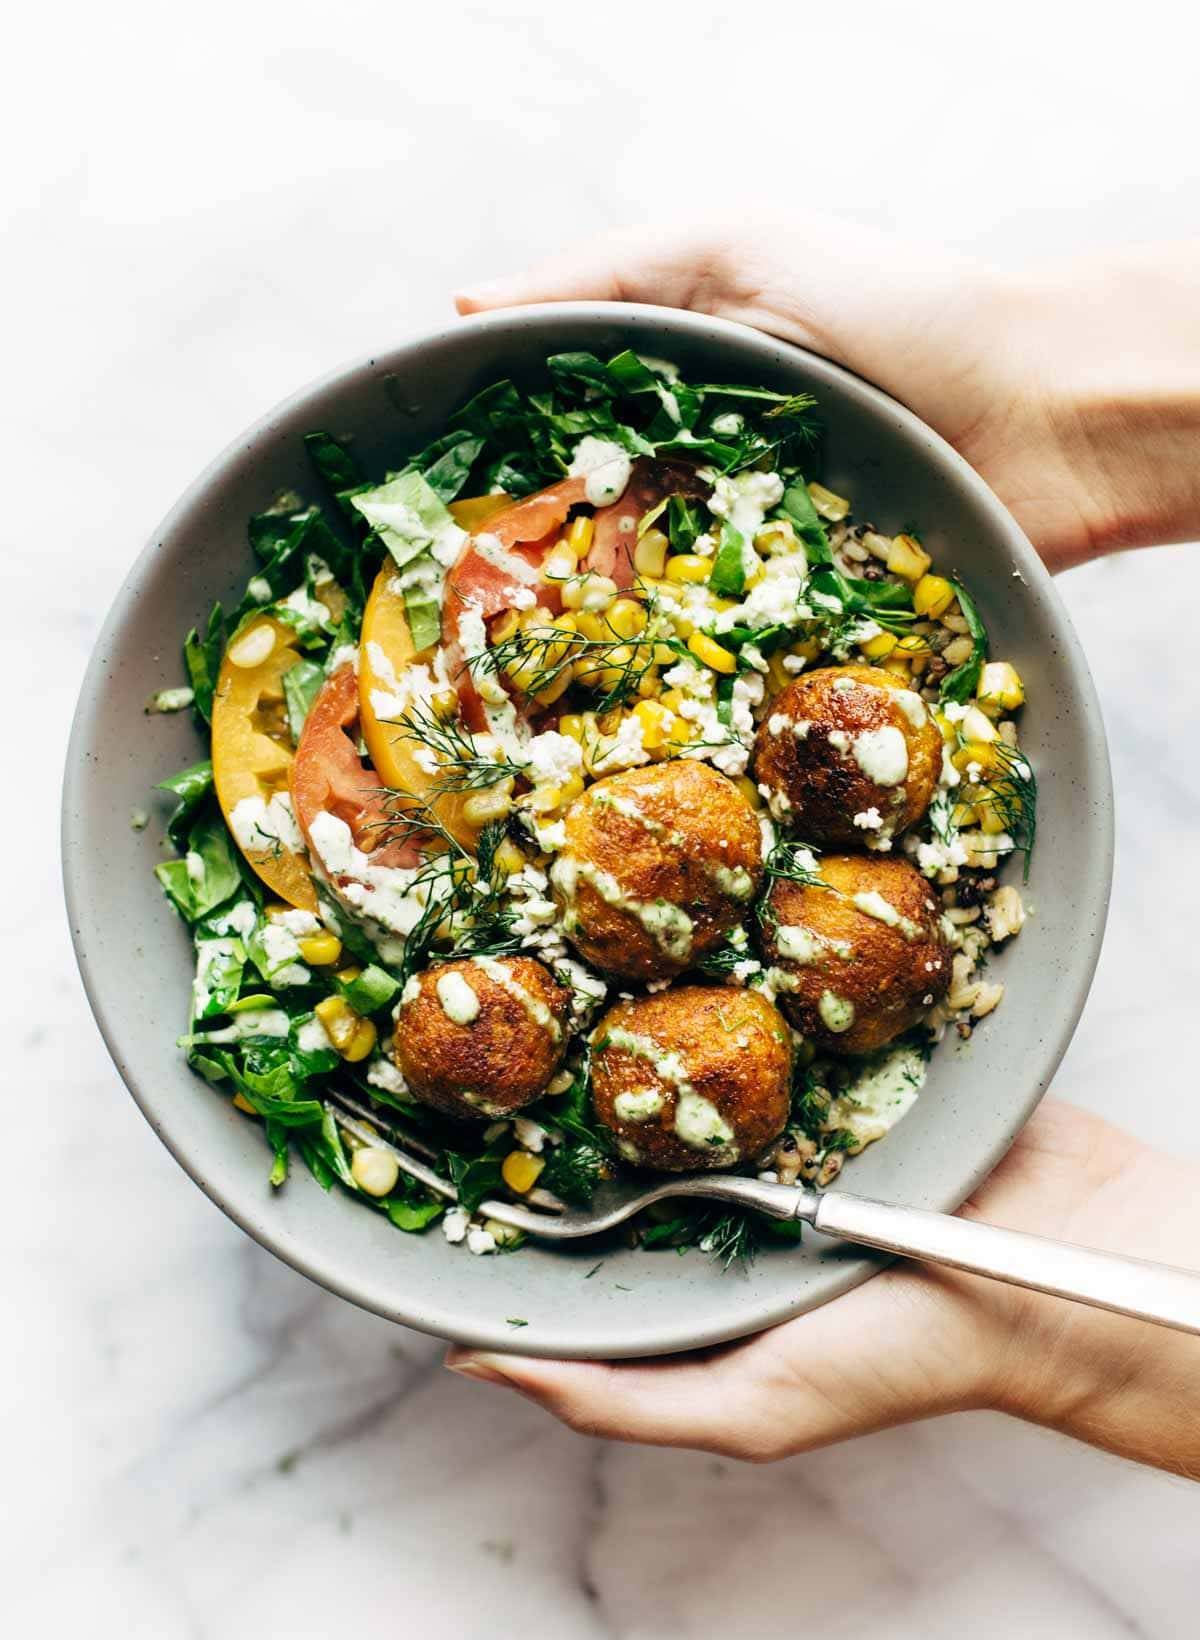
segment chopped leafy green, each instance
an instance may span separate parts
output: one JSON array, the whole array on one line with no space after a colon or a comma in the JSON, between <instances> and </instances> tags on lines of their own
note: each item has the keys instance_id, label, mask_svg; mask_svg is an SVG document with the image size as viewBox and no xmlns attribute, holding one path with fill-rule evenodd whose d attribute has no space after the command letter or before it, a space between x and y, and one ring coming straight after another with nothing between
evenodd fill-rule
<instances>
[{"instance_id":1,"label":"chopped leafy green","mask_svg":"<svg viewBox=\"0 0 1200 1640\"><path fill-rule=\"evenodd\" d=\"M551 1150L538 1184L572 1205L589 1206L601 1180L606 1161L604 1153L588 1141L572 1142L568 1140Z\"/></svg>"},{"instance_id":2,"label":"chopped leafy green","mask_svg":"<svg viewBox=\"0 0 1200 1640\"><path fill-rule=\"evenodd\" d=\"M961 704L973 698L977 690L982 669L988 655L988 639L986 629L976 605L960 581L954 582L960 608L972 639L972 652L966 661L949 673L942 681L940 690L941 698Z\"/></svg>"},{"instance_id":3,"label":"chopped leafy green","mask_svg":"<svg viewBox=\"0 0 1200 1640\"><path fill-rule=\"evenodd\" d=\"M746 584L745 543L742 534L726 520L722 524L719 544L714 557L709 583L711 590L720 596L736 599L742 597Z\"/></svg>"},{"instance_id":4,"label":"chopped leafy green","mask_svg":"<svg viewBox=\"0 0 1200 1640\"><path fill-rule=\"evenodd\" d=\"M457 1190L460 1205L472 1213L487 1197L504 1191L500 1165L510 1145L503 1138L494 1142L479 1156L470 1156L451 1150L446 1150L445 1157L451 1181Z\"/></svg>"},{"instance_id":5,"label":"chopped leafy green","mask_svg":"<svg viewBox=\"0 0 1200 1640\"><path fill-rule=\"evenodd\" d=\"M184 642L184 663L190 686L193 691L195 708L206 723L211 721L213 697L218 679L225 641L225 625L222 607L218 601L213 607L202 637L196 627L190 630Z\"/></svg>"},{"instance_id":6,"label":"chopped leafy green","mask_svg":"<svg viewBox=\"0 0 1200 1640\"><path fill-rule=\"evenodd\" d=\"M342 981L335 977L333 982L337 991L356 1012L364 1015L373 1013L389 1005L400 990L399 982L377 964L369 964L351 981Z\"/></svg>"},{"instance_id":7,"label":"chopped leafy green","mask_svg":"<svg viewBox=\"0 0 1200 1640\"><path fill-rule=\"evenodd\" d=\"M210 810L194 822L187 838L187 853L183 859L164 862L155 868L157 877L171 901L187 922L194 923L206 917L232 895L240 885L242 878L232 840L219 814Z\"/></svg>"},{"instance_id":8,"label":"chopped leafy green","mask_svg":"<svg viewBox=\"0 0 1200 1640\"><path fill-rule=\"evenodd\" d=\"M294 744L298 745L310 709L325 680L325 669L316 662L302 658L283 674L282 685L290 735Z\"/></svg>"},{"instance_id":9,"label":"chopped leafy green","mask_svg":"<svg viewBox=\"0 0 1200 1640\"><path fill-rule=\"evenodd\" d=\"M169 792L177 796L178 802L167 824L167 837L176 848L183 849L189 828L199 806L213 789L213 770L211 760L205 759L158 783L155 789Z\"/></svg>"}]
</instances>

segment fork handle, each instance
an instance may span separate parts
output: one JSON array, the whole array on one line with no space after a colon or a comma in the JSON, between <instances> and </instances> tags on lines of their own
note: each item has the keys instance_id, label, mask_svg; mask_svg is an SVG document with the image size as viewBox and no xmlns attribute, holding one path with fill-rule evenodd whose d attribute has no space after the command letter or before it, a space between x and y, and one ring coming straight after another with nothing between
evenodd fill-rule
<instances>
[{"instance_id":1,"label":"fork handle","mask_svg":"<svg viewBox=\"0 0 1200 1640\"><path fill-rule=\"evenodd\" d=\"M966 1271L1190 1333L1200 1334L1200 1272L1128 1257L948 1215L880 1202L833 1190L818 1197L815 1211L801 1213L817 1230L856 1243Z\"/></svg>"}]
</instances>

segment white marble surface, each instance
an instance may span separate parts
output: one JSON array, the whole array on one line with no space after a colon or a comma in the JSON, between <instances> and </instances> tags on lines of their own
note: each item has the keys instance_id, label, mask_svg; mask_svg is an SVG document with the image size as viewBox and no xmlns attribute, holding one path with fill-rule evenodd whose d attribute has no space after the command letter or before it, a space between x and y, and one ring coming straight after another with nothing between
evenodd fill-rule
<instances>
[{"instance_id":1,"label":"white marble surface","mask_svg":"<svg viewBox=\"0 0 1200 1640\"><path fill-rule=\"evenodd\" d=\"M241 1236L175 1168L124 1094L83 1004L60 907L55 810L61 752L84 659L125 566L181 487L231 434L311 374L445 314L449 289L617 221L662 210L735 206L745 192L818 201L1010 261L1182 230L1200 203L1194 127L1195 30L1177 7L835 7L567 6L208 5L46 6L8 25L0 173L9 225L1 267L5 744L20 754L0 813L6 1133L3 1195L5 1347L0 1352L0 1438L7 1509L0 1551L6 1633L195 1640L331 1635L776 1636L815 1626L831 1637L1174 1637L1193 1632L1200 1491L987 1416L959 1417L758 1471L688 1455L594 1446L553 1426L529 1406L443 1375L436 1343L361 1314L305 1283ZM1091 654L1111 733L1120 805L1116 894L1106 953L1058 1091L1189 1151L1200 1148L1200 1115L1176 1050L1195 1017L1193 940L1200 881L1183 856L1196 837L1195 666L1200 558L1177 549L1071 574L1062 587Z\"/></svg>"}]
</instances>

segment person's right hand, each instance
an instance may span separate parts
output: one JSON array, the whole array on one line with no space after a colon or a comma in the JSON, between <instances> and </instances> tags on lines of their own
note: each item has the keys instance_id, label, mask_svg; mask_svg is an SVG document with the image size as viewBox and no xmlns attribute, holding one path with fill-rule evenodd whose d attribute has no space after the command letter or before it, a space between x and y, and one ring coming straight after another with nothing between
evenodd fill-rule
<instances>
[{"instance_id":1,"label":"person's right hand","mask_svg":"<svg viewBox=\"0 0 1200 1640\"><path fill-rule=\"evenodd\" d=\"M885 388L956 446L1014 513L1053 571L1119 547L1191 538L1200 533L1200 255L1191 244L1012 278L933 248L927 251L849 223L804 213L787 219L676 229L656 227L617 233L583 252L459 296L462 314L534 302L594 299L658 303L740 321L821 353Z\"/></svg>"}]
</instances>

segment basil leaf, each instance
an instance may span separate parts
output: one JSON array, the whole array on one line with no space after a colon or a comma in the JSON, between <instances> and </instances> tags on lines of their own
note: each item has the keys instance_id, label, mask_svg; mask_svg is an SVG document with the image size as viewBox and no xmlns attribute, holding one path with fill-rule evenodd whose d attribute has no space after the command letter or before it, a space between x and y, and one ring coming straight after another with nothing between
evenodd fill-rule
<instances>
[{"instance_id":1,"label":"basil leaf","mask_svg":"<svg viewBox=\"0 0 1200 1640\"><path fill-rule=\"evenodd\" d=\"M712 591L723 597L740 598L745 589L746 575L744 551L745 545L743 536L727 520L722 523L720 543L715 556L708 584Z\"/></svg>"},{"instance_id":2,"label":"basil leaf","mask_svg":"<svg viewBox=\"0 0 1200 1640\"><path fill-rule=\"evenodd\" d=\"M293 743L298 745L311 707L325 680L325 672L321 664L303 658L287 670L281 678L290 733Z\"/></svg>"},{"instance_id":3,"label":"basil leaf","mask_svg":"<svg viewBox=\"0 0 1200 1640\"><path fill-rule=\"evenodd\" d=\"M190 630L184 642L184 663L190 685L193 691L195 707L205 722L211 722L213 698L218 679L224 647L225 622L222 607L218 601L212 608L203 638L195 627Z\"/></svg>"},{"instance_id":4,"label":"basil leaf","mask_svg":"<svg viewBox=\"0 0 1200 1640\"><path fill-rule=\"evenodd\" d=\"M204 760L158 783L155 789L170 792L179 799L167 825L167 837L176 848L182 849L189 828L199 806L213 789L213 773L211 760Z\"/></svg>"}]
</instances>

